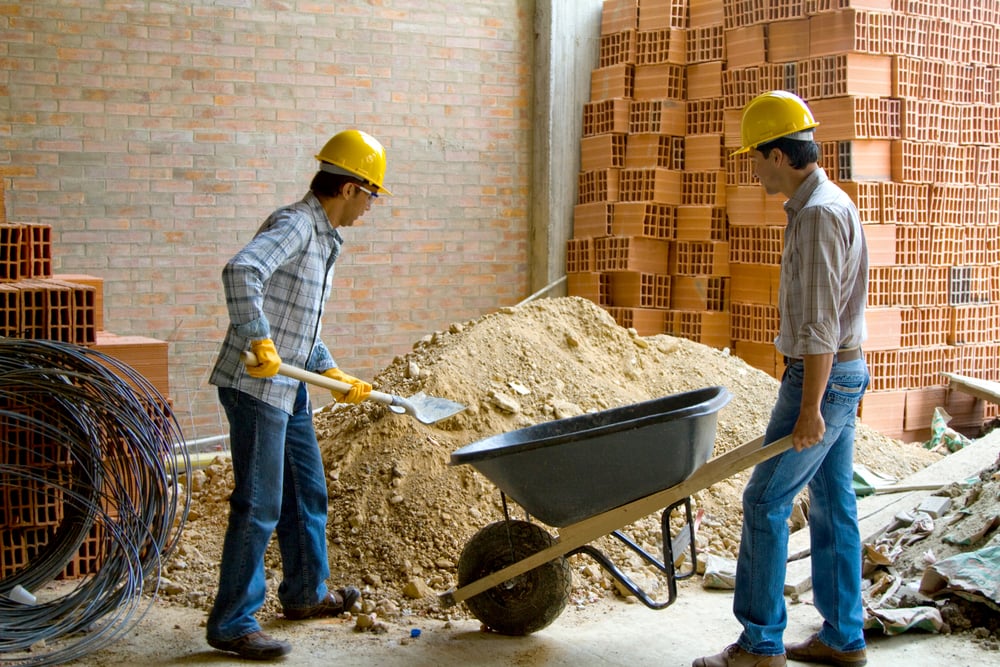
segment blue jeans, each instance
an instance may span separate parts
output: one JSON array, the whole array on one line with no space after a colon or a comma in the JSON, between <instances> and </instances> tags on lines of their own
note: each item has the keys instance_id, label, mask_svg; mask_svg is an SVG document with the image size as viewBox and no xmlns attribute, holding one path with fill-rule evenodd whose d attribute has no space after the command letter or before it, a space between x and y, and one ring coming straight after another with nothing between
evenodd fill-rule
<instances>
[{"instance_id":1,"label":"blue jeans","mask_svg":"<svg viewBox=\"0 0 1000 667\"><path fill-rule=\"evenodd\" d=\"M824 621L818 637L826 644L842 652L864 648L861 584L861 545L853 480L853 450L856 412L870 378L863 358L833 365L821 408L826 427L822 442L799 453L793 449L756 466L743 495L744 520L735 583L734 614L744 628L737 643L745 650L760 655L784 654L783 632L788 621L783 593L788 551L788 521L796 495L808 484L811 502L809 516L814 602ZM803 384L803 364L799 360L786 368L764 440L769 443L792 433L799 414Z\"/></svg>"},{"instance_id":2,"label":"blue jeans","mask_svg":"<svg viewBox=\"0 0 1000 667\"><path fill-rule=\"evenodd\" d=\"M282 562L283 578L278 589L279 600L285 608L300 608L314 605L326 596L329 571L326 537L327 495L324 468L313 425L311 405L306 386L301 384L298 391L292 415L237 390L221 387L217 392L230 424L230 439L235 485L230 500L230 514L222 552L218 592L207 624L206 637L226 641L261 630L254 615L264 603L266 593L264 556L272 535L276 532Z\"/></svg>"}]
</instances>

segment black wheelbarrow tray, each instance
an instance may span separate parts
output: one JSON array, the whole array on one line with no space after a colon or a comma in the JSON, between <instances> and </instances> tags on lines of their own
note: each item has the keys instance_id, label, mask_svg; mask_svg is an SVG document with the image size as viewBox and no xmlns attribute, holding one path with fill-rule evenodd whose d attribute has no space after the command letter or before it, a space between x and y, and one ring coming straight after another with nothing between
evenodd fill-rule
<instances>
[{"instance_id":1,"label":"black wheelbarrow tray","mask_svg":"<svg viewBox=\"0 0 1000 667\"><path fill-rule=\"evenodd\" d=\"M466 543L458 563L458 587L439 596L445 608L464 601L472 613L489 628L504 634L525 635L547 626L562 612L571 592L571 572L567 558L580 552L594 559L615 579L651 609L664 609L676 600L676 581L694 574L697 562L690 495L786 450L792 445L790 436L764 447L762 436L709 461L714 448L718 411L730 401L730 392L722 387L710 387L584 415L551 421L487 438L458 449L451 456L450 465L470 464L500 489L506 518L482 528ZM667 578L668 599L655 602L591 542L609 533ZM650 554L619 530L661 509L663 559ZM683 509L686 523L676 537L670 535L670 518L676 509ZM511 519L506 497L515 501L528 515L528 520ZM675 568L688 548L692 558L681 574ZM531 519L559 529L556 538Z\"/></svg>"}]
</instances>

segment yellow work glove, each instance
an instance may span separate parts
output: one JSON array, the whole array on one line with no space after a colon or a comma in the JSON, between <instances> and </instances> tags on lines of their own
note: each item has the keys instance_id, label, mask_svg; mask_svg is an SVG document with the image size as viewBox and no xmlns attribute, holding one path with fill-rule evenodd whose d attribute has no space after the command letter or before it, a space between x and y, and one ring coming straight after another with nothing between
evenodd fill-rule
<instances>
[{"instance_id":1,"label":"yellow work glove","mask_svg":"<svg viewBox=\"0 0 1000 667\"><path fill-rule=\"evenodd\" d=\"M372 387L369 383L344 373L338 368L335 367L323 372L323 375L337 381L352 385L350 390L346 394L331 389L331 393L333 397L337 402L341 402L357 404L367 399L372 391Z\"/></svg>"},{"instance_id":2,"label":"yellow work glove","mask_svg":"<svg viewBox=\"0 0 1000 667\"><path fill-rule=\"evenodd\" d=\"M282 362L272 339L262 339L251 341L251 350L256 357L258 366L247 366L247 371L250 376L256 378L267 378L276 375Z\"/></svg>"}]
</instances>

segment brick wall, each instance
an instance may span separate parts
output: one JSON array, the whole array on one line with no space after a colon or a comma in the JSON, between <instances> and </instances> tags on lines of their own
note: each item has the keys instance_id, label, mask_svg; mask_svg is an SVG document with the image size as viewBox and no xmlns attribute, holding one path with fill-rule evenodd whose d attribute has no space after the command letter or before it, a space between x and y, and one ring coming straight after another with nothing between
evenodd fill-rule
<instances>
[{"instance_id":1,"label":"brick wall","mask_svg":"<svg viewBox=\"0 0 1000 667\"><path fill-rule=\"evenodd\" d=\"M420 0L310 2L253 0L145 2L34 0L0 4L0 165L7 220L51 225L54 272L94 275L104 279L104 325L110 332L164 339L169 342L171 394L185 435L191 439L225 432L207 376L227 321L219 281L221 267L274 208L302 197L316 168L313 156L332 133L353 126L369 131L387 145L387 186L395 196L379 199L361 226L344 231L348 246L338 266L334 296L329 304L324 338L347 371L368 378L426 333L515 302L527 296L532 15L524 2L489 0L465 4Z\"/></svg>"}]
</instances>

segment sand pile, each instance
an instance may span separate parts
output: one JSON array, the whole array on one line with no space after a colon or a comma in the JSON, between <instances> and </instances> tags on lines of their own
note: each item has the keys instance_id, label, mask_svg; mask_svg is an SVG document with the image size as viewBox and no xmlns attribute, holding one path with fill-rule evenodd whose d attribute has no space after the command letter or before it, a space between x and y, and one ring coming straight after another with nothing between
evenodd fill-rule
<instances>
[{"instance_id":1,"label":"sand pile","mask_svg":"<svg viewBox=\"0 0 1000 667\"><path fill-rule=\"evenodd\" d=\"M666 335L642 337L617 325L607 313L588 300L570 297L540 300L499 311L428 336L375 377L376 389L408 397L419 391L467 405L466 411L429 427L372 403L335 407L317 414L315 422L328 474L330 501L329 531L331 583L358 583L369 606L385 618L403 613L462 614L462 607L439 611L436 594L455 585L455 566L466 540L480 528L503 517L499 491L469 466L447 466L452 451L488 436L544 422L708 386L724 385L734 397L719 414L716 456L762 434L777 391L777 381L725 352ZM207 610L214 593L232 470L222 458L190 480L195 500L179 553L167 567L168 597L183 604ZM736 551L741 520L740 495L750 471L744 471L695 495L695 505L705 513L698 540L704 552L733 557ZM900 479L940 458L917 445L902 444L859 425L856 460L875 470ZM575 600L578 604L614 593L610 579L588 559L573 556ZM604 538L598 545L651 594L658 586L638 560ZM652 553L659 553L659 518L653 515L625 531ZM275 577L280 575L280 560L273 544L267 561ZM263 614L278 611L273 594Z\"/></svg>"}]
</instances>

